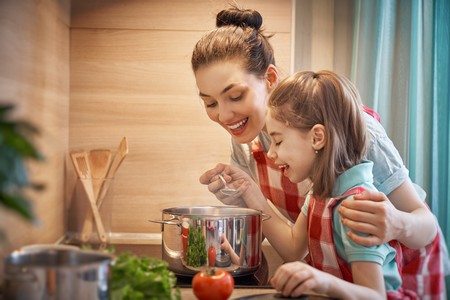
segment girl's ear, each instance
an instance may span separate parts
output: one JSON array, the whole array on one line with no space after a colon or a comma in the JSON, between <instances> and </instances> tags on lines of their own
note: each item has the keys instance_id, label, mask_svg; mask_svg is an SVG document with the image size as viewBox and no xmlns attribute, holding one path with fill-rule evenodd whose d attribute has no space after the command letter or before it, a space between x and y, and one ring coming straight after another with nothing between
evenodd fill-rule
<instances>
[{"instance_id":1,"label":"girl's ear","mask_svg":"<svg viewBox=\"0 0 450 300\"><path fill-rule=\"evenodd\" d=\"M271 90L274 88L275 88L279 81L279 76L278 69L272 64L270 64L267 69L265 74L265 78L267 82L268 89Z\"/></svg>"},{"instance_id":2,"label":"girl's ear","mask_svg":"<svg viewBox=\"0 0 450 300\"><path fill-rule=\"evenodd\" d=\"M312 145L313 149L317 151L322 149L326 144L327 140L325 128L325 126L321 124L315 124L311 130L312 138Z\"/></svg>"}]
</instances>

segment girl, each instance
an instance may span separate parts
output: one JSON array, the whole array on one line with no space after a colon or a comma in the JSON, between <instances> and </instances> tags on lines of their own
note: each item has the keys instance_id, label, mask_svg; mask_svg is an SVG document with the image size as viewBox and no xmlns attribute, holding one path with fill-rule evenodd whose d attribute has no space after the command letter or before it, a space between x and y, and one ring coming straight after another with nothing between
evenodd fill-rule
<instances>
[{"instance_id":1,"label":"girl","mask_svg":"<svg viewBox=\"0 0 450 300\"><path fill-rule=\"evenodd\" d=\"M309 179L294 185L271 162L267 155L270 139L265 128L266 103L269 93L277 86L280 76L275 64L272 47L262 29L262 17L258 12L251 10L243 10L233 7L218 13L217 18L217 29L207 33L199 40L194 49L191 62L199 91L209 118L223 127L232 135L231 165L245 171L258 184L266 198L290 221L296 220L311 184ZM357 235L349 230L349 236L352 241L367 246L381 244L395 239L412 248L425 247L418 251L412 251L405 262L404 274L410 274L411 283L424 288L419 293L426 295L442 291L443 285L431 292L429 276L441 276L442 259L439 249L439 238L436 234L436 223L434 217L421 200L408 176L408 171L403 164L401 158L379 122L367 113L363 115L369 137L367 158L373 161L374 186L385 194L369 191L364 192L360 195L355 195L355 199L369 199L375 201L344 201L340 208L344 224L354 231L365 232L365 236ZM226 179L234 183L244 176L235 168L231 168L220 165L204 173L199 180L225 204L246 206L240 194L228 197L220 192L222 184L216 174L223 173ZM416 269L417 265L423 266L423 269ZM426 261L430 266L430 274ZM388 195L389 202L384 194Z\"/></svg>"},{"instance_id":2,"label":"girl","mask_svg":"<svg viewBox=\"0 0 450 300\"><path fill-rule=\"evenodd\" d=\"M301 182L309 178L313 184L312 192L307 196L300 215L291 229L275 215L267 205L261 205L260 209L270 214L272 218L266 221L264 234L275 235L276 245L288 255L292 261L303 259L309 250L309 263L317 269L311 268L301 262L288 263L279 268L271 280L273 286L285 296L299 296L308 289L336 298L351 299L383 299L387 296L392 299L404 299L405 295L401 293L401 280L396 259L396 250L387 244L370 247L360 246L349 240L346 234L348 230L341 222L341 217L337 211L340 201L366 189L375 190L372 178L372 162L363 160L365 155L367 143L366 131L358 93L351 83L345 78L328 71L314 72L299 72L281 82L273 92L269 100L269 108L266 120L267 131L271 138L271 145L267 154L292 182ZM256 207L264 201L256 202L254 197L245 198L247 205Z\"/></svg>"}]
</instances>

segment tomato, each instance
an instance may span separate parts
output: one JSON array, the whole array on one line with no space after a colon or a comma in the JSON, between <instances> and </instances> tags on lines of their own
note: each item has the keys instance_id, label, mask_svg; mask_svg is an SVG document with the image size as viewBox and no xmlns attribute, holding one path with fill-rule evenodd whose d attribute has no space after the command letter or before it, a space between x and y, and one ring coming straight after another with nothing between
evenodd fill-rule
<instances>
[{"instance_id":1,"label":"tomato","mask_svg":"<svg viewBox=\"0 0 450 300\"><path fill-rule=\"evenodd\" d=\"M216 250L214 246L210 246L208 249L208 264L210 267L214 267L215 266L216 254Z\"/></svg>"},{"instance_id":2,"label":"tomato","mask_svg":"<svg viewBox=\"0 0 450 300\"><path fill-rule=\"evenodd\" d=\"M220 270L216 270L212 268L205 271L201 271L197 273L194 277L192 281L192 286L194 294L199 300L225 300L229 298L233 291L234 287L234 279L228 271Z\"/></svg>"}]
</instances>

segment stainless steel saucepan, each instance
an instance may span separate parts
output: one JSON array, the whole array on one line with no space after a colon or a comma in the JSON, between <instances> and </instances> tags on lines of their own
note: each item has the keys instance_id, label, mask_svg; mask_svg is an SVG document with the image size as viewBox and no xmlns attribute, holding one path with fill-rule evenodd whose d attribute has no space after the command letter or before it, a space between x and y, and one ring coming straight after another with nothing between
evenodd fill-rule
<instances>
[{"instance_id":1,"label":"stainless steel saucepan","mask_svg":"<svg viewBox=\"0 0 450 300\"><path fill-rule=\"evenodd\" d=\"M261 261L262 222L266 216L259 211L247 208L242 208L230 206L183 206L164 209L162 213L162 220L148 220L162 224L162 258L169 263L169 269L178 275L195 275L198 271L206 269L208 265L229 271L234 276L240 276L254 273L260 265Z\"/></svg>"},{"instance_id":2,"label":"stainless steel saucepan","mask_svg":"<svg viewBox=\"0 0 450 300\"><path fill-rule=\"evenodd\" d=\"M3 299L37 299L41 300L48 299L108 299L108 290L109 268L112 257L109 255L92 251L84 251L61 249L27 251L16 251L4 258L3 288L2 289Z\"/></svg>"}]
</instances>

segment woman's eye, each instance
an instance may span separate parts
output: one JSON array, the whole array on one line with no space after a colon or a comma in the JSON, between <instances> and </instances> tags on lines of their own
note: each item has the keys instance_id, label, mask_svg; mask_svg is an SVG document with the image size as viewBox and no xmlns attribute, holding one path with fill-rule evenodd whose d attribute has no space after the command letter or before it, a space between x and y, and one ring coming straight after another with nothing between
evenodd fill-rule
<instances>
[{"instance_id":1,"label":"woman's eye","mask_svg":"<svg viewBox=\"0 0 450 300\"><path fill-rule=\"evenodd\" d=\"M235 97L230 97L230 100L233 101L238 101L242 99L242 95L242 94Z\"/></svg>"},{"instance_id":2,"label":"woman's eye","mask_svg":"<svg viewBox=\"0 0 450 300\"><path fill-rule=\"evenodd\" d=\"M205 107L208 108L212 108L216 106L217 104L217 102L212 102L214 103L205 103Z\"/></svg>"}]
</instances>

